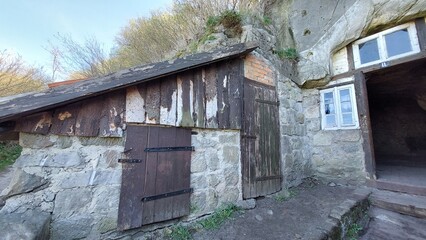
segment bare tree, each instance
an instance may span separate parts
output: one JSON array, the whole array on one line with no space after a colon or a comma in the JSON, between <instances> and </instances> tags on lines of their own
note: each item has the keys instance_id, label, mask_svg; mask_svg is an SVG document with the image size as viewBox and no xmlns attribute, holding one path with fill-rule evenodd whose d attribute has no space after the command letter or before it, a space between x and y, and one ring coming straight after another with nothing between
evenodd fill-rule
<instances>
[{"instance_id":1,"label":"bare tree","mask_svg":"<svg viewBox=\"0 0 426 240\"><path fill-rule=\"evenodd\" d=\"M30 66L25 63L19 55L12 54L5 50L0 51L0 96L6 96L21 93L40 90L44 88L45 84L43 83L48 80L42 69Z\"/></svg>"}]
</instances>

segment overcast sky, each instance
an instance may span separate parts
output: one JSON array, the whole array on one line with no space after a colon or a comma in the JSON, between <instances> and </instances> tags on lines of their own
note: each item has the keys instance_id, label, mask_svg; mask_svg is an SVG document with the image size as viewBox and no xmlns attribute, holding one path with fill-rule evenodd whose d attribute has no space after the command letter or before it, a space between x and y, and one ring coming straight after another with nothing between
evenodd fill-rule
<instances>
[{"instance_id":1,"label":"overcast sky","mask_svg":"<svg viewBox=\"0 0 426 240\"><path fill-rule=\"evenodd\" d=\"M49 61L49 55L43 46L47 46L47 42L57 33L64 35L70 34L76 41L82 41L88 37L94 36L108 48L113 46L114 38L123 26L125 26L129 19L136 18L142 16L149 16L150 11L164 9L172 4L172 0L69 0L0 0L0 50L10 50L21 55L26 62L40 66L48 65Z\"/></svg>"}]
</instances>

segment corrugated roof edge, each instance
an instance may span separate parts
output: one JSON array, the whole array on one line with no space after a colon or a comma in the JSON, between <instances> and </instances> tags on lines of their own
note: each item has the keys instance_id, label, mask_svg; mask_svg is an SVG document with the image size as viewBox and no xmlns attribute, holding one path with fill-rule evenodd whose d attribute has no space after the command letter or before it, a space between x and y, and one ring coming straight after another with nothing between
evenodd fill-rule
<instances>
[{"instance_id":1,"label":"corrugated roof edge","mask_svg":"<svg viewBox=\"0 0 426 240\"><path fill-rule=\"evenodd\" d=\"M124 88L144 82L153 80L202 66L232 58L246 54L257 48L257 44L250 42L246 42L214 50L215 51L195 54L173 60L139 66L109 74L105 76L90 79L72 84L49 89L45 91L18 97L0 103L0 122L4 122L53 108L112 91Z\"/></svg>"}]
</instances>

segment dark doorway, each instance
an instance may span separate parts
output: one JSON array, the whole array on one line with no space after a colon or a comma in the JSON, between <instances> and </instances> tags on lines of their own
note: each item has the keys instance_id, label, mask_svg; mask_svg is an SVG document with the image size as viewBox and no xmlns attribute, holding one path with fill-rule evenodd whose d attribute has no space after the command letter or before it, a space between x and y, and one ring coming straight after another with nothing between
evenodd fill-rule
<instances>
[{"instance_id":1,"label":"dark doorway","mask_svg":"<svg viewBox=\"0 0 426 240\"><path fill-rule=\"evenodd\" d=\"M426 60L422 59L379 70L366 74L367 82L368 99L376 169L376 177L381 180L416 186L421 186L426 187Z\"/></svg>"}]
</instances>

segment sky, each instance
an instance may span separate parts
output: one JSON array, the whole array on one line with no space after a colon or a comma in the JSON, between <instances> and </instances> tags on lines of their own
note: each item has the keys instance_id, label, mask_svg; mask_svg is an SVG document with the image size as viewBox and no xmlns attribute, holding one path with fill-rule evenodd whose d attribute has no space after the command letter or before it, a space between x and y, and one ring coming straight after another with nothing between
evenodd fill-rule
<instances>
[{"instance_id":1,"label":"sky","mask_svg":"<svg viewBox=\"0 0 426 240\"><path fill-rule=\"evenodd\" d=\"M94 37L108 49L113 46L115 37L130 19L139 17L148 16L151 11L160 10L164 10L169 6L171 6L172 0L67 0L0 0L0 9L2 10L0 16L0 50L7 50L19 54L27 63L38 66L45 66L46 69L49 64L50 54L44 49L48 44L49 40L54 40L54 35L58 33L62 35L70 35L75 40L81 42L87 38Z\"/></svg>"}]
</instances>

